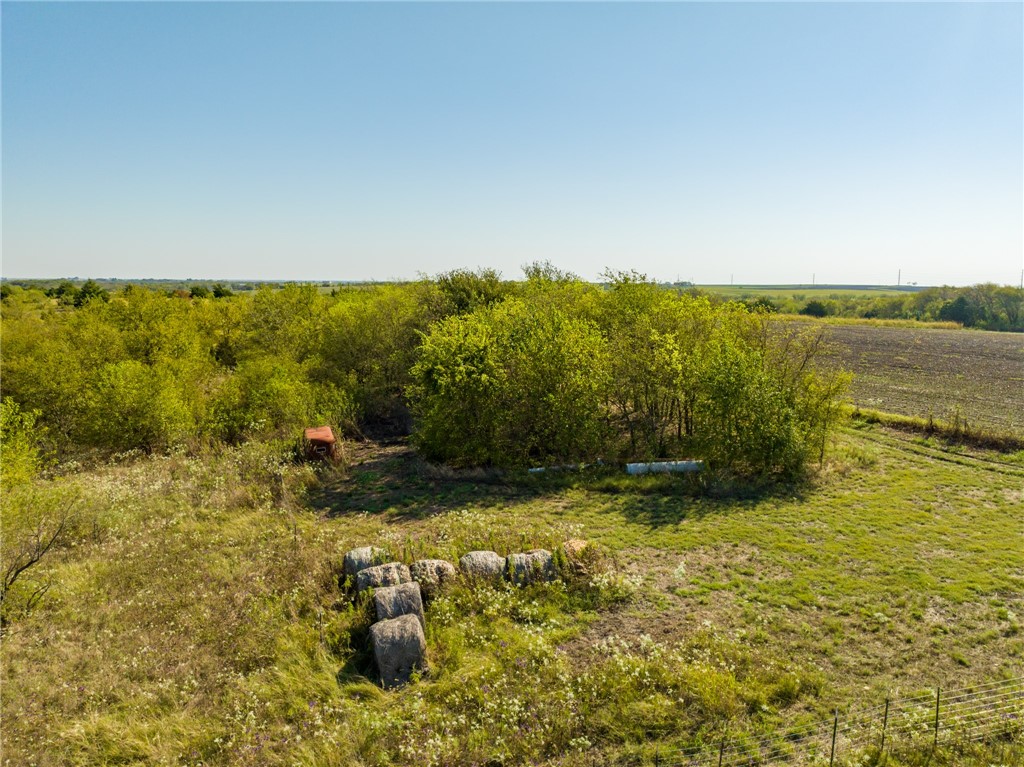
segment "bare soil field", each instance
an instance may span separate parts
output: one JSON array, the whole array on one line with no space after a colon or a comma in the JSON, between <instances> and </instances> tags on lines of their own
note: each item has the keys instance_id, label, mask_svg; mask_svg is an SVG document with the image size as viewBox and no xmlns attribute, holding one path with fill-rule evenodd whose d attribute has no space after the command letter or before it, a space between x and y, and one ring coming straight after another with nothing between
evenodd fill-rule
<instances>
[{"instance_id":1,"label":"bare soil field","mask_svg":"<svg viewBox=\"0 0 1024 767\"><path fill-rule=\"evenodd\" d=\"M826 328L832 347L829 361L855 374L848 397L857 406L898 414L950 420L957 411L973 427L979 426L1017 433L1024 431L1024 334L981 331L833 325Z\"/></svg>"}]
</instances>

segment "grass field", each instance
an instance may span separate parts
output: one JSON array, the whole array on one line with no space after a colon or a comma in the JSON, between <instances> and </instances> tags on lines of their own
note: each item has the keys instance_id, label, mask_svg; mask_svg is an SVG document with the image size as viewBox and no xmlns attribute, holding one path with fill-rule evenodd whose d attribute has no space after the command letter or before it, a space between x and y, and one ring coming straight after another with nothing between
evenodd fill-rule
<instances>
[{"instance_id":1,"label":"grass field","mask_svg":"<svg viewBox=\"0 0 1024 767\"><path fill-rule=\"evenodd\" d=\"M536 477L447 472L425 465L403 445L361 447L348 474L313 476L306 467L278 464L264 448L251 446L201 460L180 456L139 458L40 485L24 502L39 507L74 496L78 513L73 544L62 548L44 569L53 586L40 605L10 626L3 646L4 758L11 764L552 764L627 763L657 746L691 745L727 723L734 731L771 732L827 717L828 713L940 685L954 688L1020 674L1024 658L1024 550L1020 532L1024 465L1013 457L947 451L868 425L841 434L833 458L810 486L742 499L688 496L676 480L605 473ZM427 610L431 675L403 691L385 692L366 682L365 613L340 593L334 576L342 552L359 544L384 545L404 559L491 547L503 553L557 542L581 535L606 547L610 573L594 590L458 591Z\"/></svg>"}]
</instances>

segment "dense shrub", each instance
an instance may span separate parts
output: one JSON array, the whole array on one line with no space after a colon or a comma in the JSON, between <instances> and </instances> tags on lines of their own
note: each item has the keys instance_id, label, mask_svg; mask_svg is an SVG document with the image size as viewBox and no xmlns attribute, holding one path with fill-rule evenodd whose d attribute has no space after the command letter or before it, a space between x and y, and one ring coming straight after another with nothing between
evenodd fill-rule
<instances>
[{"instance_id":1,"label":"dense shrub","mask_svg":"<svg viewBox=\"0 0 1024 767\"><path fill-rule=\"evenodd\" d=\"M5 393L23 408L37 411L57 447L67 455L88 446L110 451L137 449L153 451L208 437L237 441L245 438L292 432L312 423L350 424L354 410L344 377L340 382L325 374L322 362L330 300L308 286L289 286L281 290L262 289L253 296L223 297L219 301L174 299L157 292L129 286L106 301L90 301L75 309L38 297L35 304L4 302L2 369Z\"/></svg>"},{"instance_id":2,"label":"dense shrub","mask_svg":"<svg viewBox=\"0 0 1024 767\"><path fill-rule=\"evenodd\" d=\"M719 468L751 475L794 475L823 446L842 382L813 375L807 363L816 349L771 337L766 312L663 289L635 273L607 273L604 287L592 286L548 264L531 264L522 284L503 283L496 272L458 270L412 284L334 289L329 295L314 285L291 285L213 299L199 290L176 298L134 286L75 305L64 300L76 287L59 285L48 298L38 291L12 292L3 303L4 350L0 361L6 394L24 411L35 411L57 449L67 455L81 448L160 450L213 438L230 442L295 433L303 426L321 422L371 433L416 433L416 442L428 457L461 465L519 466L578 461L699 457Z\"/></svg>"},{"instance_id":3,"label":"dense shrub","mask_svg":"<svg viewBox=\"0 0 1024 767\"><path fill-rule=\"evenodd\" d=\"M29 481L36 475L41 465L41 458L38 443L36 422L39 416L38 411L23 411L13 399L7 397L0 400L0 489L6 490Z\"/></svg>"},{"instance_id":4,"label":"dense shrub","mask_svg":"<svg viewBox=\"0 0 1024 767\"><path fill-rule=\"evenodd\" d=\"M408 434L410 422L406 401L406 389L411 379L410 373L421 338L433 317L438 300L436 288L427 282L408 285L356 288L340 292L328 312L317 370L318 378L352 392L359 420L366 427L384 427Z\"/></svg>"},{"instance_id":5,"label":"dense shrub","mask_svg":"<svg viewBox=\"0 0 1024 767\"><path fill-rule=\"evenodd\" d=\"M464 314L482 306L491 306L510 295L514 289L512 284L501 280L500 273L492 269L481 269L476 271L457 269L439 275L433 280L437 287L438 305L436 310L439 317L455 314Z\"/></svg>"},{"instance_id":6,"label":"dense shrub","mask_svg":"<svg viewBox=\"0 0 1024 767\"><path fill-rule=\"evenodd\" d=\"M605 441L602 402L607 376L607 362L601 336L593 324L569 317L553 305L509 299L491 309L482 308L470 315L452 316L434 325L425 340L413 372L415 383L411 391L417 423L416 442L428 457L458 464L488 464L512 466L594 457Z\"/></svg>"},{"instance_id":7,"label":"dense shrub","mask_svg":"<svg viewBox=\"0 0 1024 767\"><path fill-rule=\"evenodd\" d=\"M802 315L821 318L830 314L829 308L827 304L818 300L811 300L806 303L800 311Z\"/></svg>"},{"instance_id":8,"label":"dense shrub","mask_svg":"<svg viewBox=\"0 0 1024 767\"><path fill-rule=\"evenodd\" d=\"M92 445L117 451L140 449L149 451L168 448L181 442L196 430L194 418L179 384L165 366L149 366L134 359L103 366L88 394L87 418L83 434Z\"/></svg>"},{"instance_id":9,"label":"dense shrub","mask_svg":"<svg viewBox=\"0 0 1024 767\"><path fill-rule=\"evenodd\" d=\"M410 390L417 418L416 440L428 457L458 464L532 465L603 458L644 460L680 457L703 457L714 468L749 476L795 476L820 449L835 414L843 379L817 376L807 366L818 345L773 338L765 315L738 304L714 304L702 297L680 296L660 289L637 274L608 274L609 289L600 294L570 279L532 278L519 297L432 325L413 373L417 385Z\"/></svg>"},{"instance_id":10,"label":"dense shrub","mask_svg":"<svg viewBox=\"0 0 1024 767\"><path fill-rule=\"evenodd\" d=\"M304 426L321 423L346 424L353 418L353 405L346 392L330 384L316 384L310 381L301 364L268 356L243 361L224 383L213 403L214 433L226 441L237 442L247 437L275 434L297 433Z\"/></svg>"}]
</instances>

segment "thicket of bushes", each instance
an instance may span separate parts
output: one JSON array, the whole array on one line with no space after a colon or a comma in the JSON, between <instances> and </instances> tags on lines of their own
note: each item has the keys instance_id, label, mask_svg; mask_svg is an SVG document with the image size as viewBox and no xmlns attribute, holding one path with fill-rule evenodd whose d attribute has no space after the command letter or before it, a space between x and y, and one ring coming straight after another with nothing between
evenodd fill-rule
<instances>
[{"instance_id":1,"label":"thicket of bushes","mask_svg":"<svg viewBox=\"0 0 1024 767\"><path fill-rule=\"evenodd\" d=\"M131 286L112 294L76 291L75 300L14 287L3 298L3 394L24 413L38 413L38 429L48 449L67 456L88 447L106 451L160 451L176 446L294 435L301 426L325 422L356 432L382 428L409 433L428 457L463 465L523 466L547 462L702 457L718 468L745 475L794 474L822 450L843 381L812 372L807 363L817 347L813 341L772 336L764 313L663 290L636 274L608 274L608 287L592 286L542 263L528 268L525 283L506 282L495 271L455 271L411 284L344 288L327 293L312 285L267 286L249 294L162 293Z\"/></svg>"},{"instance_id":2,"label":"thicket of bushes","mask_svg":"<svg viewBox=\"0 0 1024 767\"><path fill-rule=\"evenodd\" d=\"M744 300L750 306L770 311L821 317L835 317L908 320L928 322L955 322L967 327L987 330L1024 332L1024 289L987 283L966 287L941 286L928 288L918 291L872 297L837 293L823 298L808 298L805 294L795 293L789 297L770 298L765 296L749 297Z\"/></svg>"},{"instance_id":3,"label":"thicket of bushes","mask_svg":"<svg viewBox=\"0 0 1024 767\"><path fill-rule=\"evenodd\" d=\"M528 281L517 297L450 318L431 327L414 370L415 385L410 391L417 418L416 440L429 457L462 464L524 465L568 460L647 459L698 456L716 466L747 475L796 474L823 447L845 379L813 373L806 365L817 346L812 337L776 338L769 331L765 315L751 312L739 304L714 305L708 300L663 291L634 274L609 275L610 289L585 288L576 283L535 278Z\"/></svg>"}]
</instances>

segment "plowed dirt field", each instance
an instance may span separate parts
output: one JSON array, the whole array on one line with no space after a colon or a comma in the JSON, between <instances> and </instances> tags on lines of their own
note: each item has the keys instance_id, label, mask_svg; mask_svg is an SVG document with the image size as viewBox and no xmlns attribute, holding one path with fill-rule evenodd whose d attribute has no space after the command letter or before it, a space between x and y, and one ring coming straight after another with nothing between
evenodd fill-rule
<instances>
[{"instance_id":1,"label":"plowed dirt field","mask_svg":"<svg viewBox=\"0 0 1024 767\"><path fill-rule=\"evenodd\" d=\"M855 374L848 398L860 407L911 416L934 417L947 421L957 409L969 424L1024 434L1024 334L961 330L948 330L848 325L828 326L828 336L832 345L829 362L840 365Z\"/></svg>"}]
</instances>

